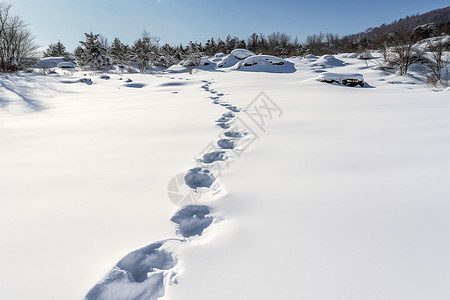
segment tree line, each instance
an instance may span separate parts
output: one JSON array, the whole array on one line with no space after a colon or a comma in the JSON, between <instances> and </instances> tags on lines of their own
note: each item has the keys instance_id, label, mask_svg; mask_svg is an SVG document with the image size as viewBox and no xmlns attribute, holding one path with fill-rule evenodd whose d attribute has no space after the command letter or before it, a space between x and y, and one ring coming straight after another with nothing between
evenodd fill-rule
<instances>
[{"instance_id":1,"label":"tree line","mask_svg":"<svg viewBox=\"0 0 450 300\"><path fill-rule=\"evenodd\" d=\"M438 36L449 33L450 23L450 7L429 12L422 15L415 15L397 20L388 25L384 24L378 27L368 29L363 32L342 36L332 33L318 33L307 35L305 41L301 43L297 37L292 37L286 33L276 32L267 35L262 33L253 33L248 38L244 39L229 35L225 39L217 38L211 38L204 43L191 41L186 45L181 44L174 46L166 43L162 44L160 38L144 31L136 41L130 45L123 43L118 36L110 43L106 38L99 34L85 33L85 38L74 51L68 51L61 41L51 44L44 53L44 57L63 57L67 60L75 62L82 67L95 70L105 70L116 64L126 69L132 65L137 66L142 73L154 66L167 67L185 61L194 66L201 64L201 58L205 56L212 56L218 53L228 54L235 49L248 49L257 54L263 54L283 57L296 56L303 56L307 54L319 55L355 52L363 53L368 50L380 50L383 55L385 63L380 67L387 68L394 66L398 67L401 75L406 74L409 65L418 59L417 50L413 45L421 40ZM35 51L37 47L31 34L24 22L17 16L11 15L11 6L0 2L0 71L5 72L16 71L32 65L36 58ZM438 68L442 69L442 58L443 52L448 51L450 45L443 43L439 45L432 43L428 48L436 53L440 53ZM433 69L433 73L439 72Z\"/></svg>"}]
</instances>

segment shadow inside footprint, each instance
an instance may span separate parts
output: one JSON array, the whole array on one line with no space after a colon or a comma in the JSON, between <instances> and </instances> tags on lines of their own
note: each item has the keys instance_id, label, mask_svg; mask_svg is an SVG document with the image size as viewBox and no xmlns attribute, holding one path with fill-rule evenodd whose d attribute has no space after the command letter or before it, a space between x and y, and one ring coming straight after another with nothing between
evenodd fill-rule
<instances>
[{"instance_id":1,"label":"shadow inside footprint","mask_svg":"<svg viewBox=\"0 0 450 300\"><path fill-rule=\"evenodd\" d=\"M161 270L167 270L175 266L176 262L170 253L165 250L158 249L163 245L163 242L157 242L132 252L128 254L117 263L117 267L125 271L129 272L133 279L137 282L144 282L147 278L147 273L153 272L154 269Z\"/></svg>"},{"instance_id":2,"label":"shadow inside footprint","mask_svg":"<svg viewBox=\"0 0 450 300\"><path fill-rule=\"evenodd\" d=\"M217 144L223 149L234 149L236 145L232 140L228 139L222 139L217 142Z\"/></svg>"},{"instance_id":3,"label":"shadow inside footprint","mask_svg":"<svg viewBox=\"0 0 450 300\"><path fill-rule=\"evenodd\" d=\"M226 117L222 117L217 120L216 121L216 122L221 123L225 123L230 121L230 118Z\"/></svg>"},{"instance_id":4,"label":"shadow inside footprint","mask_svg":"<svg viewBox=\"0 0 450 300\"><path fill-rule=\"evenodd\" d=\"M202 234L204 229L211 225L214 219L212 216L208 216L211 212L211 208L205 205L189 205L179 210L170 220L178 225L178 233L185 237L189 237Z\"/></svg>"},{"instance_id":5,"label":"shadow inside footprint","mask_svg":"<svg viewBox=\"0 0 450 300\"><path fill-rule=\"evenodd\" d=\"M241 137L245 136L245 133L234 131L226 131L228 132L224 132L224 135L229 138L233 138L238 139L243 138Z\"/></svg>"},{"instance_id":6,"label":"shadow inside footprint","mask_svg":"<svg viewBox=\"0 0 450 300\"><path fill-rule=\"evenodd\" d=\"M225 155L224 157L225 151L213 151L215 152L211 152L204 155L203 156L202 162L208 164L212 163L216 161L224 161L225 159Z\"/></svg>"},{"instance_id":7,"label":"shadow inside footprint","mask_svg":"<svg viewBox=\"0 0 450 300\"><path fill-rule=\"evenodd\" d=\"M226 129L230 128L230 125L227 123L217 123L217 125L224 129Z\"/></svg>"},{"instance_id":8,"label":"shadow inside footprint","mask_svg":"<svg viewBox=\"0 0 450 300\"><path fill-rule=\"evenodd\" d=\"M193 189L195 189L201 187L210 188L213 183L215 179L208 169L201 168L197 167L197 168L190 169L185 176L185 181L186 185Z\"/></svg>"},{"instance_id":9,"label":"shadow inside footprint","mask_svg":"<svg viewBox=\"0 0 450 300\"><path fill-rule=\"evenodd\" d=\"M83 78L79 80L79 81L88 85L92 85L93 83L91 79L87 78Z\"/></svg>"},{"instance_id":10,"label":"shadow inside footprint","mask_svg":"<svg viewBox=\"0 0 450 300\"><path fill-rule=\"evenodd\" d=\"M240 112L240 109L236 108L238 107L232 106L228 106L227 109L231 110L233 112Z\"/></svg>"},{"instance_id":11,"label":"shadow inside footprint","mask_svg":"<svg viewBox=\"0 0 450 300\"><path fill-rule=\"evenodd\" d=\"M142 88L146 85L139 83L128 83L130 84L125 84L126 87L133 88Z\"/></svg>"},{"instance_id":12,"label":"shadow inside footprint","mask_svg":"<svg viewBox=\"0 0 450 300\"><path fill-rule=\"evenodd\" d=\"M235 116L236 115L231 112L226 113L222 114L223 117L230 118L234 118Z\"/></svg>"}]
</instances>

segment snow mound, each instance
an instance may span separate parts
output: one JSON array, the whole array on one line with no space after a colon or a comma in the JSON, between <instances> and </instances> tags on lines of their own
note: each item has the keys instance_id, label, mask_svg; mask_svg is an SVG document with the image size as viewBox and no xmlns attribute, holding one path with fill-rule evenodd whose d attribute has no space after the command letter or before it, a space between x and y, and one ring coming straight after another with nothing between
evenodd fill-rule
<instances>
[{"instance_id":1,"label":"snow mound","mask_svg":"<svg viewBox=\"0 0 450 300\"><path fill-rule=\"evenodd\" d=\"M351 86L361 85L362 87L364 84L364 79L363 75L358 73L344 74L333 73L329 72L324 72L326 73L321 73L319 76L319 80L322 82L333 83L337 83L346 85Z\"/></svg>"},{"instance_id":2,"label":"snow mound","mask_svg":"<svg viewBox=\"0 0 450 300\"><path fill-rule=\"evenodd\" d=\"M211 60L214 62L218 62L222 60L225 56L225 54L220 52L220 53L215 54L214 57L213 56Z\"/></svg>"},{"instance_id":3,"label":"snow mound","mask_svg":"<svg viewBox=\"0 0 450 300\"><path fill-rule=\"evenodd\" d=\"M40 60L33 66L36 68L54 68L58 66L58 64L66 62L62 57L48 57Z\"/></svg>"},{"instance_id":4,"label":"snow mound","mask_svg":"<svg viewBox=\"0 0 450 300\"><path fill-rule=\"evenodd\" d=\"M356 53L350 53L352 54L344 55L343 57L355 59L356 57L357 59L360 54Z\"/></svg>"},{"instance_id":5,"label":"snow mound","mask_svg":"<svg viewBox=\"0 0 450 300\"><path fill-rule=\"evenodd\" d=\"M245 49L236 49L232 51L231 54L233 56L239 60L242 60L255 55L253 52Z\"/></svg>"},{"instance_id":6,"label":"snow mound","mask_svg":"<svg viewBox=\"0 0 450 300\"><path fill-rule=\"evenodd\" d=\"M231 54L224 56L223 57L220 62L216 63L219 68L226 68L231 67L236 65L243 60L251 56L255 56L255 53L245 49L236 49L231 52Z\"/></svg>"},{"instance_id":7,"label":"snow mound","mask_svg":"<svg viewBox=\"0 0 450 300\"><path fill-rule=\"evenodd\" d=\"M313 64L311 65L314 67L326 67L324 68L337 67L343 66L346 64L341 60L336 58L335 56L331 55L325 55L316 60L317 61Z\"/></svg>"},{"instance_id":8,"label":"snow mound","mask_svg":"<svg viewBox=\"0 0 450 300\"><path fill-rule=\"evenodd\" d=\"M314 60L318 59L318 57L314 55L310 54L307 55L303 58L307 59Z\"/></svg>"},{"instance_id":9,"label":"snow mound","mask_svg":"<svg viewBox=\"0 0 450 300\"><path fill-rule=\"evenodd\" d=\"M155 300L165 295L164 284L164 278L170 276L167 271L175 266L176 260L171 253L163 249L164 242L157 242L130 253L120 260L114 268L106 275L104 279L92 288L85 297L86 300L111 300L140 299Z\"/></svg>"},{"instance_id":10,"label":"snow mound","mask_svg":"<svg viewBox=\"0 0 450 300\"><path fill-rule=\"evenodd\" d=\"M274 56L260 55L257 55L246 58L241 64L239 69L243 71L261 72L280 73L292 73L296 71L294 64L283 59Z\"/></svg>"},{"instance_id":11,"label":"snow mound","mask_svg":"<svg viewBox=\"0 0 450 300\"><path fill-rule=\"evenodd\" d=\"M359 59L366 60L370 59L374 59L375 57L369 52L363 52L365 53L361 53L356 57Z\"/></svg>"},{"instance_id":12,"label":"snow mound","mask_svg":"<svg viewBox=\"0 0 450 300\"><path fill-rule=\"evenodd\" d=\"M222 58L222 59L219 63L218 61L217 67L222 68L226 68L231 67L242 61L233 56L234 55L229 54Z\"/></svg>"},{"instance_id":13,"label":"snow mound","mask_svg":"<svg viewBox=\"0 0 450 300\"><path fill-rule=\"evenodd\" d=\"M195 189L201 187L209 188L213 184L215 179L208 169L204 169L199 167L191 169L190 169L185 176L185 182L190 188Z\"/></svg>"},{"instance_id":14,"label":"snow mound","mask_svg":"<svg viewBox=\"0 0 450 300\"><path fill-rule=\"evenodd\" d=\"M201 58L200 62L200 66L205 66L214 65L214 63L213 62L206 58Z\"/></svg>"},{"instance_id":15,"label":"snow mound","mask_svg":"<svg viewBox=\"0 0 450 300\"><path fill-rule=\"evenodd\" d=\"M211 207L204 205L189 205L179 210L171 219L172 222L176 223L178 228L177 232L184 237L199 236L203 233L203 230L210 226L214 220L213 216L209 216L211 213Z\"/></svg>"}]
</instances>

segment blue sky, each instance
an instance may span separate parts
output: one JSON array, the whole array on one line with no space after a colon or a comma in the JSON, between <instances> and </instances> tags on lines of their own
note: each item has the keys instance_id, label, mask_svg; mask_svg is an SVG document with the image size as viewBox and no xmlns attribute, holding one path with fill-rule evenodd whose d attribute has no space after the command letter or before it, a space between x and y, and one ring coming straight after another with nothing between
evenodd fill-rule
<instances>
[{"instance_id":1,"label":"blue sky","mask_svg":"<svg viewBox=\"0 0 450 300\"><path fill-rule=\"evenodd\" d=\"M191 40L204 42L211 37L225 37L229 34L245 38L254 32L267 34L276 31L285 32L303 41L307 34L316 33L320 31L337 33L341 35L359 32L369 27L377 26L405 16L448 6L448 1L424 0L397 1L393 0L361 1L290 1L286 0L274 1L244 1L230 0L226 1L186 0L44 0L37 1L22 0L5 0L13 6L13 11L18 14L27 22L39 45L45 46L60 39L72 51L84 37L83 32L100 33L111 41L117 36L124 42L131 43L137 39L142 31L146 30L152 34L161 37L162 41L171 44L187 43Z\"/></svg>"}]
</instances>

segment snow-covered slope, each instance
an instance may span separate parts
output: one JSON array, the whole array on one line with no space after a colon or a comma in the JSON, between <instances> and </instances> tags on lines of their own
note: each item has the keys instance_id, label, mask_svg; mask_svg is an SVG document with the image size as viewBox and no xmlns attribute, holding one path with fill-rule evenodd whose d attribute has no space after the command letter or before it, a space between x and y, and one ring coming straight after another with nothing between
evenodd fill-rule
<instances>
[{"instance_id":1,"label":"snow-covered slope","mask_svg":"<svg viewBox=\"0 0 450 300\"><path fill-rule=\"evenodd\" d=\"M1 293L6 299L87 299L294 299L447 299L450 295L446 282L450 279L447 267L450 229L447 179L450 174L449 93L425 88L414 73L408 79L372 69L371 63L341 55L333 57L312 57L287 59L297 68L295 73L242 72L226 68L217 72L194 70L194 74L129 75L132 82L112 73L107 81L96 75L77 73L72 77L47 76L1 77L0 116L0 197L2 204L0 223ZM337 73L362 73L366 83L363 88L324 84L318 81L319 74L329 69ZM187 198L196 205L181 209L173 195L190 189L177 185L184 180L198 191Z\"/></svg>"}]
</instances>

